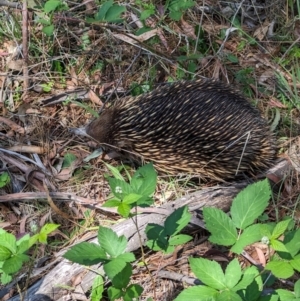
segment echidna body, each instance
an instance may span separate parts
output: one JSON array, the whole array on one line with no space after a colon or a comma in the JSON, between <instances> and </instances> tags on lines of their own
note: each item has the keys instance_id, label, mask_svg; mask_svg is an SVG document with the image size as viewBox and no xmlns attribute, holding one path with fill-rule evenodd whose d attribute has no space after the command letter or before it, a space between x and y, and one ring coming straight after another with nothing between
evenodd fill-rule
<instances>
[{"instance_id":1,"label":"echidna body","mask_svg":"<svg viewBox=\"0 0 300 301\"><path fill-rule=\"evenodd\" d=\"M267 169L275 157L276 151L274 140L266 122L260 115L259 111L255 108L242 96L237 91L232 90L229 86L213 80L198 80L194 81L182 81L174 84L166 85L147 94L121 100L103 111L99 118L91 122L86 128L86 133L105 147L120 151L127 156L141 162L153 162L158 170L171 174L189 173L200 177L221 180L229 180L242 173L254 174Z\"/></svg>"}]
</instances>

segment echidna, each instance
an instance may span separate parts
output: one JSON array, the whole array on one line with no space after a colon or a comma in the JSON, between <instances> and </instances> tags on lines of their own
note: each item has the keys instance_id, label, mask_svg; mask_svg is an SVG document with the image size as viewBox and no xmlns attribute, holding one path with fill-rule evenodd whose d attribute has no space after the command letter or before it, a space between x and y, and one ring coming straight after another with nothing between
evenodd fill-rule
<instances>
[{"instance_id":1,"label":"echidna","mask_svg":"<svg viewBox=\"0 0 300 301\"><path fill-rule=\"evenodd\" d=\"M208 178L221 181L231 179L240 173L252 174L266 170L270 165L275 157L276 151L275 142L266 122L260 115L259 111L255 108L240 94L225 84L214 80L182 81L164 86L149 93L136 97L126 98L103 110L100 116L85 127L86 134L97 140L103 148L116 150L130 158L140 162L153 162L157 170L171 174L190 173L201 178Z\"/></svg>"}]
</instances>

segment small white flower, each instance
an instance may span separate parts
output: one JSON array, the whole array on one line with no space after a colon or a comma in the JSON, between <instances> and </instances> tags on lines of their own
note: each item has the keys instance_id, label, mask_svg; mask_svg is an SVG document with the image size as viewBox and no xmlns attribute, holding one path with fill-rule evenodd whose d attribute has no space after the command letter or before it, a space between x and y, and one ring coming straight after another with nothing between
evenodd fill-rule
<instances>
[{"instance_id":1,"label":"small white flower","mask_svg":"<svg viewBox=\"0 0 300 301\"><path fill-rule=\"evenodd\" d=\"M122 193L122 188L120 186L116 186L115 191L115 193Z\"/></svg>"}]
</instances>

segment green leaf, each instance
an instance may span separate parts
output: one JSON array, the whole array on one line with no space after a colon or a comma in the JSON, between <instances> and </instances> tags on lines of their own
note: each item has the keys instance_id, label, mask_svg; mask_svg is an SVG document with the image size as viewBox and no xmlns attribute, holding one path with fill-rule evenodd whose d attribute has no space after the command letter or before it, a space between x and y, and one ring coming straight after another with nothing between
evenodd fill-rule
<instances>
[{"instance_id":1,"label":"green leaf","mask_svg":"<svg viewBox=\"0 0 300 301\"><path fill-rule=\"evenodd\" d=\"M135 193L145 196L150 196L155 192L157 180L157 174L154 168L152 163L149 163L139 168L135 173L132 178L130 183Z\"/></svg>"},{"instance_id":2,"label":"green leaf","mask_svg":"<svg viewBox=\"0 0 300 301\"><path fill-rule=\"evenodd\" d=\"M300 229L296 229L298 230L288 232L285 236L283 241L291 256L295 256L300 250Z\"/></svg>"},{"instance_id":3,"label":"green leaf","mask_svg":"<svg viewBox=\"0 0 300 301\"><path fill-rule=\"evenodd\" d=\"M113 175L113 177L120 180L125 182L125 180L123 176L121 174L117 168L105 162L103 162L108 169L110 170Z\"/></svg>"},{"instance_id":4,"label":"green leaf","mask_svg":"<svg viewBox=\"0 0 300 301\"><path fill-rule=\"evenodd\" d=\"M281 300L286 301L290 301L295 300L295 295L291 292L287 290L283 289L277 289L276 292L279 295L280 299Z\"/></svg>"},{"instance_id":5,"label":"green leaf","mask_svg":"<svg viewBox=\"0 0 300 301\"><path fill-rule=\"evenodd\" d=\"M288 262L282 261L272 261L268 263L267 264L265 268L271 271L276 277L286 279L294 275L294 271L292 267Z\"/></svg>"},{"instance_id":6,"label":"green leaf","mask_svg":"<svg viewBox=\"0 0 300 301\"><path fill-rule=\"evenodd\" d=\"M114 199L112 199L107 201L101 206L104 207L118 207L122 202L120 200Z\"/></svg>"},{"instance_id":7,"label":"green leaf","mask_svg":"<svg viewBox=\"0 0 300 301\"><path fill-rule=\"evenodd\" d=\"M92 286L91 297L91 301L98 301L102 299L104 290L104 281L101 275L97 275L94 279Z\"/></svg>"},{"instance_id":8,"label":"green leaf","mask_svg":"<svg viewBox=\"0 0 300 301\"><path fill-rule=\"evenodd\" d=\"M140 19L141 21L145 20L156 12L155 11L154 9L150 9L142 11L141 16L140 14Z\"/></svg>"},{"instance_id":9,"label":"green leaf","mask_svg":"<svg viewBox=\"0 0 300 301\"><path fill-rule=\"evenodd\" d=\"M108 296L110 301L115 301L113 300L120 299L123 295L123 291L120 289L116 288L112 286L107 289Z\"/></svg>"},{"instance_id":10,"label":"green leaf","mask_svg":"<svg viewBox=\"0 0 300 301\"><path fill-rule=\"evenodd\" d=\"M0 188L2 188L6 186L6 185L10 183L10 178L8 172L3 172L0 176Z\"/></svg>"},{"instance_id":11,"label":"green leaf","mask_svg":"<svg viewBox=\"0 0 300 301\"><path fill-rule=\"evenodd\" d=\"M5 232L5 233L0 234L0 246L7 248L11 253L15 254L17 249L16 242L16 237L13 235L9 233Z\"/></svg>"},{"instance_id":12,"label":"green leaf","mask_svg":"<svg viewBox=\"0 0 300 301\"><path fill-rule=\"evenodd\" d=\"M48 235L57 229L57 228L61 225L48 223L46 224L41 228L40 233L44 233L44 234Z\"/></svg>"},{"instance_id":13,"label":"green leaf","mask_svg":"<svg viewBox=\"0 0 300 301\"><path fill-rule=\"evenodd\" d=\"M127 301L138 300L139 296L141 296L143 289L140 285L136 284L130 284L126 289L126 291L124 295L124 301Z\"/></svg>"},{"instance_id":14,"label":"green leaf","mask_svg":"<svg viewBox=\"0 0 300 301\"><path fill-rule=\"evenodd\" d=\"M110 261L103 266L105 272L108 278L112 281L114 286L118 288L123 288L127 286L128 284L132 273L130 264L125 262L121 259L116 258ZM115 277L116 277L116 284L113 282ZM124 280L120 279L120 277L122 278L123 276ZM123 286L125 282L126 283L125 286Z\"/></svg>"},{"instance_id":15,"label":"green leaf","mask_svg":"<svg viewBox=\"0 0 300 301\"><path fill-rule=\"evenodd\" d=\"M77 159L77 157L72 153L66 153L64 156L63 165L62 163L62 168L67 168L72 166L73 164Z\"/></svg>"},{"instance_id":16,"label":"green leaf","mask_svg":"<svg viewBox=\"0 0 300 301\"><path fill-rule=\"evenodd\" d=\"M3 263L2 270L7 274L13 274L19 271L21 268L24 262L26 262L30 259L29 258L27 255L21 254L17 254L12 257L4 261L6 262Z\"/></svg>"},{"instance_id":17,"label":"green leaf","mask_svg":"<svg viewBox=\"0 0 300 301\"><path fill-rule=\"evenodd\" d=\"M230 300L231 301L243 301L241 297L236 293L232 291L226 290L227 291L222 291L217 297L215 300L218 301Z\"/></svg>"},{"instance_id":18,"label":"green leaf","mask_svg":"<svg viewBox=\"0 0 300 301\"><path fill-rule=\"evenodd\" d=\"M106 262L108 259L106 253L103 248L96 244L92 243L85 242L81 242L73 247L63 255L63 257L73 262L75 262L84 265L89 266L102 262Z\"/></svg>"},{"instance_id":19,"label":"green leaf","mask_svg":"<svg viewBox=\"0 0 300 301\"><path fill-rule=\"evenodd\" d=\"M181 231L189 222L191 218L191 214L188 211L188 206L184 206L177 209L169 215L166 219L164 223L165 229L165 233L170 236L175 235Z\"/></svg>"},{"instance_id":20,"label":"green leaf","mask_svg":"<svg viewBox=\"0 0 300 301\"><path fill-rule=\"evenodd\" d=\"M260 233L261 225L259 224L254 224L245 229L238 239L235 245L232 246L231 251L237 253L237 254L241 254L244 248L245 247L253 243L261 240L261 231Z\"/></svg>"},{"instance_id":21,"label":"green leaf","mask_svg":"<svg viewBox=\"0 0 300 301\"><path fill-rule=\"evenodd\" d=\"M300 272L300 254L297 255L291 260L290 261L291 266L297 271Z\"/></svg>"},{"instance_id":22,"label":"green leaf","mask_svg":"<svg viewBox=\"0 0 300 301\"><path fill-rule=\"evenodd\" d=\"M271 239L276 239L282 235L287 229L292 219L289 218L289 219L282 221L276 224L276 225L272 233Z\"/></svg>"},{"instance_id":23,"label":"green leaf","mask_svg":"<svg viewBox=\"0 0 300 301\"><path fill-rule=\"evenodd\" d=\"M98 12L95 16L95 20L99 21L103 21L105 20L105 16L109 9L110 8L113 6L113 0L109 0L107 1L100 7Z\"/></svg>"},{"instance_id":24,"label":"green leaf","mask_svg":"<svg viewBox=\"0 0 300 301\"><path fill-rule=\"evenodd\" d=\"M129 205L131 205L137 202L142 196L138 194L132 193L129 194L125 196L124 195L123 203Z\"/></svg>"},{"instance_id":25,"label":"green leaf","mask_svg":"<svg viewBox=\"0 0 300 301\"><path fill-rule=\"evenodd\" d=\"M111 189L113 194L118 198L122 200L127 195L134 192L131 186L126 182L125 181L114 178L108 178L109 185Z\"/></svg>"},{"instance_id":26,"label":"green leaf","mask_svg":"<svg viewBox=\"0 0 300 301\"><path fill-rule=\"evenodd\" d=\"M151 249L155 251L162 250L166 251L169 245L169 244L164 231L164 227L161 226L156 224L149 223L146 227L145 231L148 239L146 243L147 246Z\"/></svg>"},{"instance_id":27,"label":"green leaf","mask_svg":"<svg viewBox=\"0 0 300 301\"><path fill-rule=\"evenodd\" d=\"M242 279L234 288L234 291L237 291L246 289L253 281L257 281L257 282L259 285L258 289L261 290L262 290L262 285L261 278L256 276L260 275L259 274L259 272L257 268L253 266L251 266L245 270L243 274ZM260 282L258 282L258 279L260 279Z\"/></svg>"},{"instance_id":28,"label":"green leaf","mask_svg":"<svg viewBox=\"0 0 300 301\"><path fill-rule=\"evenodd\" d=\"M192 236L187 235L183 234L178 234L180 235L172 236L169 240L169 245L174 246L175 246L187 243L188 242L191 240L192 240Z\"/></svg>"},{"instance_id":29,"label":"green leaf","mask_svg":"<svg viewBox=\"0 0 300 301\"><path fill-rule=\"evenodd\" d=\"M240 266L240 265L237 259L235 259L231 261L226 268L225 273L225 280L226 286L230 289L237 285L237 284L241 278L242 274L242 272Z\"/></svg>"},{"instance_id":30,"label":"green leaf","mask_svg":"<svg viewBox=\"0 0 300 301\"><path fill-rule=\"evenodd\" d=\"M119 237L117 235L112 229L100 226L99 228L98 235L98 240L100 245L105 251L107 253L112 257L116 257L124 252L127 246L127 240L124 235L123 235Z\"/></svg>"},{"instance_id":31,"label":"green leaf","mask_svg":"<svg viewBox=\"0 0 300 301\"><path fill-rule=\"evenodd\" d=\"M116 5L112 5L114 6L110 7L105 16L105 21L108 22L119 22L123 20L121 18L120 20L120 15L127 10L125 6Z\"/></svg>"},{"instance_id":32,"label":"green leaf","mask_svg":"<svg viewBox=\"0 0 300 301\"><path fill-rule=\"evenodd\" d=\"M47 13L51 13L50 12L54 11L60 6L61 2L60 0L49 0L45 3L44 7L44 11Z\"/></svg>"},{"instance_id":33,"label":"green leaf","mask_svg":"<svg viewBox=\"0 0 300 301\"><path fill-rule=\"evenodd\" d=\"M236 229L231 219L222 210L215 208L207 207L203 209L203 214L207 229L211 232L212 236L208 239L214 243L226 246L229 246L235 244L238 237Z\"/></svg>"},{"instance_id":34,"label":"green leaf","mask_svg":"<svg viewBox=\"0 0 300 301\"><path fill-rule=\"evenodd\" d=\"M128 205L124 203L122 203L118 206L117 210L119 214L125 218L127 218L130 214L131 206Z\"/></svg>"},{"instance_id":35,"label":"green leaf","mask_svg":"<svg viewBox=\"0 0 300 301\"><path fill-rule=\"evenodd\" d=\"M12 252L10 250L5 247L0 245L0 261L4 261L11 257L12 256Z\"/></svg>"},{"instance_id":36,"label":"green leaf","mask_svg":"<svg viewBox=\"0 0 300 301\"><path fill-rule=\"evenodd\" d=\"M282 242L275 239L274 239L270 241L270 243L272 247L275 251L278 251L288 253L288 251L284 244Z\"/></svg>"},{"instance_id":37,"label":"green leaf","mask_svg":"<svg viewBox=\"0 0 300 301\"><path fill-rule=\"evenodd\" d=\"M12 280L12 276L7 274L3 272L1 275L1 279L0 280L2 285L4 285L10 283Z\"/></svg>"},{"instance_id":38,"label":"green leaf","mask_svg":"<svg viewBox=\"0 0 300 301\"><path fill-rule=\"evenodd\" d=\"M271 191L269 183L267 179L262 181L249 185L236 196L233 201L230 212L231 214L232 220L235 226L240 229L244 229L253 223L264 211L268 204L271 195Z\"/></svg>"},{"instance_id":39,"label":"green leaf","mask_svg":"<svg viewBox=\"0 0 300 301\"><path fill-rule=\"evenodd\" d=\"M295 296L296 298L300 298L300 279L298 280L297 280L294 286L294 290Z\"/></svg>"},{"instance_id":40,"label":"green leaf","mask_svg":"<svg viewBox=\"0 0 300 301\"><path fill-rule=\"evenodd\" d=\"M25 252L30 248L29 243L30 238L29 234L24 235L21 239L17 241L17 254L21 254Z\"/></svg>"},{"instance_id":41,"label":"green leaf","mask_svg":"<svg viewBox=\"0 0 300 301\"><path fill-rule=\"evenodd\" d=\"M189 258L190 266L193 272L196 276L199 279L205 284L210 287L216 289L221 290L226 288L226 284L225 286L226 280L224 274L221 267L217 262L202 258Z\"/></svg>"},{"instance_id":42,"label":"green leaf","mask_svg":"<svg viewBox=\"0 0 300 301\"><path fill-rule=\"evenodd\" d=\"M54 25L52 24L48 26L44 26L42 30L43 33L49 37L51 37L53 35L54 31Z\"/></svg>"},{"instance_id":43,"label":"green leaf","mask_svg":"<svg viewBox=\"0 0 300 301\"><path fill-rule=\"evenodd\" d=\"M215 300L215 299L219 293L218 292L218 291L210 287L199 285L200 286L196 286L190 287L184 290L178 295L174 301L210 301Z\"/></svg>"},{"instance_id":44,"label":"green leaf","mask_svg":"<svg viewBox=\"0 0 300 301\"><path fill-rule=\"evenodd\" d=\"M125 262L129 262L127 263L135 261L135 257L133 253L129 252L126 252L128 253L124 253L117 256L119 257L116 258L123 260Z\"/></svg>"}]
</instances>

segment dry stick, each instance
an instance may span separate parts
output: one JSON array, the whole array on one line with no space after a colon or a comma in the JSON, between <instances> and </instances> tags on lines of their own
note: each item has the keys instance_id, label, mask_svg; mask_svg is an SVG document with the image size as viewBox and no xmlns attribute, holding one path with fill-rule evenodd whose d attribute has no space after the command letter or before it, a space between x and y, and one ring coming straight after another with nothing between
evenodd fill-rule
<instances>
[{"instance_id":1,"label":"dry stick","mask_svg":"<svg viewBox=\"0 0 300 301\"><path fill-rule=\"evenodd\" d=\"M23 74L24 78L23 89L24 91L22 97L26 96L29 86L28 67L28 15L27 4L27 0L23 0L22 17L22 37L23 57L24 62L23 67Z\"/></svg>"}]
</instances>

